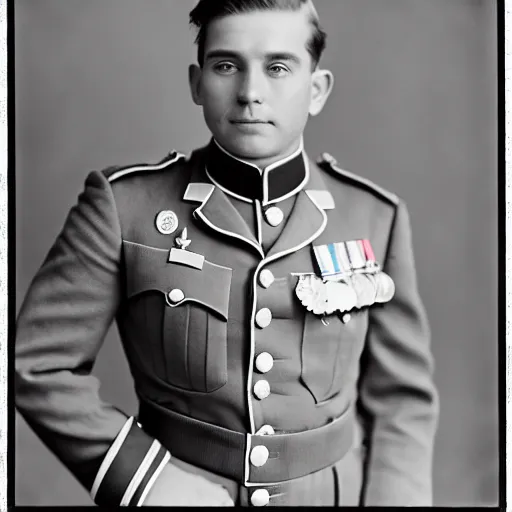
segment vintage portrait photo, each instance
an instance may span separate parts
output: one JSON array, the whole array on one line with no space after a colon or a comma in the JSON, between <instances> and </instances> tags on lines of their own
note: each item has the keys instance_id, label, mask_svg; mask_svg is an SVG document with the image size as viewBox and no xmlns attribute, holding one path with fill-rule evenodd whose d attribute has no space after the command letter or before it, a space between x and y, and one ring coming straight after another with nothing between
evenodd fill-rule
<instances>
[{"instance_id":1,"label":"vintage portrait photo","mask_svg":"<svg viewBox=\"0 0 512 512\"><path fill-rule=\"evenodd\" d=\"M18 0L12 5L15 133L15 325L12 344L14 498L16 506L218 506L497 507L500 503L500 444L498 312L498 20L501 2L490 0Z\"/></svg>"}]
</instances>

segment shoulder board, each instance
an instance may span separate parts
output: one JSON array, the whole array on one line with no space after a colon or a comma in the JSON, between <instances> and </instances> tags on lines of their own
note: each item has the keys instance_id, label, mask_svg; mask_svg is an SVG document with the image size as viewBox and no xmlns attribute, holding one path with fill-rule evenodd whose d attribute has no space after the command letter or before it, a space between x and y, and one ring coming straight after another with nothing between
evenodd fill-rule
<instances>
[{"instance_id":1,"label":"shoulder board","mask_svg":"<svg viewBox=\"0 0 512 512\"><path fill-rule=\"evenodd\" d=\"M368 179L358 175L342 169L337 166L337 162L334 157L327 153L323 153L321 158L317 162L322 168L327 167L339 175L358 185L361 185L381 197L387 200L396 206L399 202L399 198L394 194L381 187Z\"/></svg>"},{"instance_id":2,"label":"shoulder board","mask_svg":"<svg viewBox=\"0 0 512 512\"><path fill-rule=\"evenodd\" d=\"M174 164L187 157L185 155L176 151L172 151L164 160L156 164L140 164L127 167L112 167L104 171L105 175L110 183L128 175L141 172L148 172L162 170L169 166Z\"/></svg>"}]
</instances>

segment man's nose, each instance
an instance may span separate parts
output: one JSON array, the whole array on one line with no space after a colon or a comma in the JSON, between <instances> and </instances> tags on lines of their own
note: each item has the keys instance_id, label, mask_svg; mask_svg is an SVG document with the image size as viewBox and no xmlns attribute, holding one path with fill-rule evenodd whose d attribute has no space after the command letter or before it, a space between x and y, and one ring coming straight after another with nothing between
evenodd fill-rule
<instances>
[{"instance_id":1,"label":"man's nose","mask_svg":"<svg viewBox=\"0 0 512 512\"><path fill-rule=\"evenodd\" d=\"M238 93L238 102L243 105L255 103L263 103L265 96L265 78L262 72L252 69L253 70L248 70L243 74Z\"/></svg>"}]
</instances>

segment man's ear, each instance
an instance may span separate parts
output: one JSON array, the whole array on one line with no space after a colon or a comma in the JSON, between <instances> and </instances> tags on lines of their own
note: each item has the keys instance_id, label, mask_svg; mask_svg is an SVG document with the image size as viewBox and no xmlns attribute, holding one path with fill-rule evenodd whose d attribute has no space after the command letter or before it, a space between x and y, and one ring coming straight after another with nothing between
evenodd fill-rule
<instances>
[{"instance_id":1,"label":"man's ear","mask_svg":"<svg viewBox=\"0 0 512 512\"><path fill-rule=\"evenodd\" d=\"M309 110L310 115L315 116L321 112L326 102L332 91L334 84L334 77L331 71L327 70L318 69L313 72L312 79L312 85L311 98Z\"/></svg>"},{"instance_id":2,"label":"man's ear","mask_svg":"<svg viewBox=\"0 0 512 512\"><path fill-rule=\"evenodd\" d=\"M189 67L189 85L193 101L197 105L202 105L201 87L201 83L202 69L196 64L191 64Z\"/></svg>"}]
</instances>

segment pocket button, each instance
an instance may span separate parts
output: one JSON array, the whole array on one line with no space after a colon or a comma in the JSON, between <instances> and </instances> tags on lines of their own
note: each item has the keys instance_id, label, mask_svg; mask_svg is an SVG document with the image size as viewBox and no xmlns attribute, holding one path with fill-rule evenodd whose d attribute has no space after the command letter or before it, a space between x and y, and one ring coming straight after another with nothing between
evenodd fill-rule
<instances>
[{"instance_id":1,"label":"pocket button","mask_svg":"<svg viewBox=\"0 0 512 512\"><path fill-rule=\"evenodd\" d=\"M263 425L256 433L256 435L262 435L260 436L269 435L274 435L275 433L275 431L273 427L269 425Z\"/></svg>"},{"instance_id":2,"label":"pocket button","mask_svg":"<svg viewBox=\"0 0 512 512\"><path fill-rule=\"evenodd\" d=\"M168 294L168 298L169 300L172 304L176 304L184 300L185 296L184 292L180 289L172 289Z\"/></svg>"}]
</instances>

